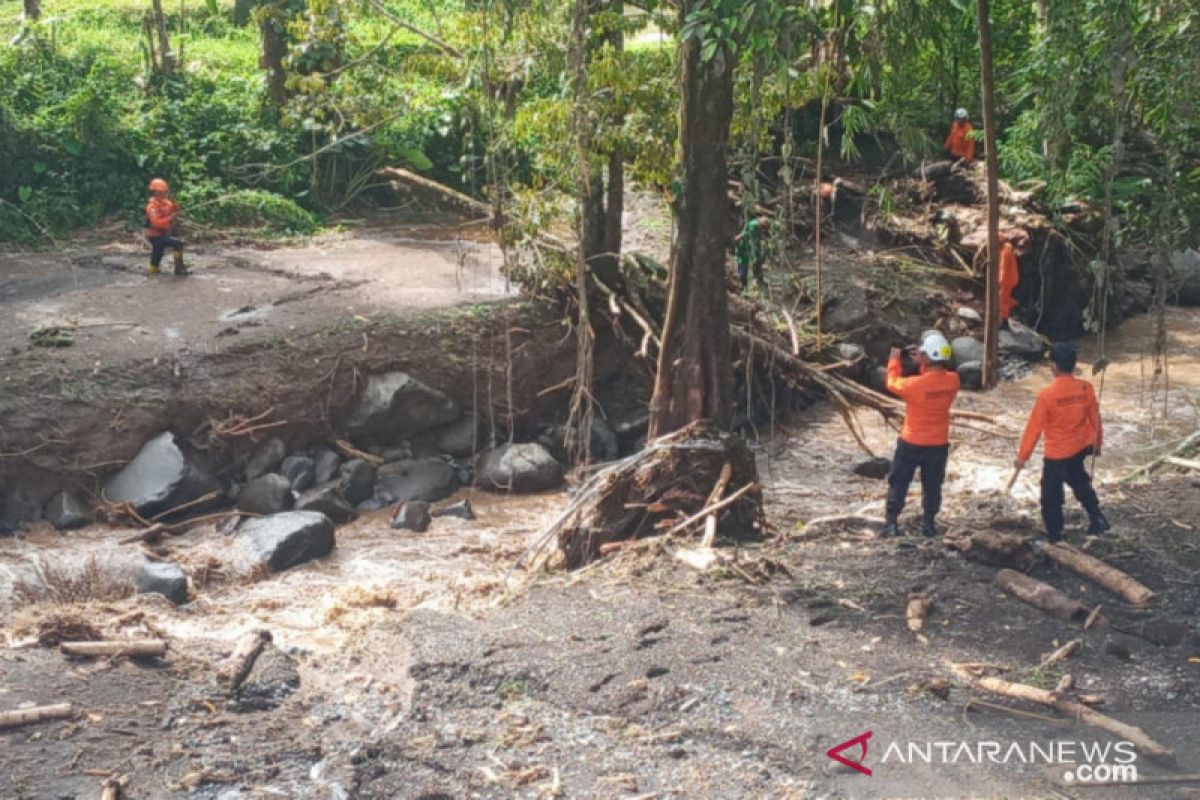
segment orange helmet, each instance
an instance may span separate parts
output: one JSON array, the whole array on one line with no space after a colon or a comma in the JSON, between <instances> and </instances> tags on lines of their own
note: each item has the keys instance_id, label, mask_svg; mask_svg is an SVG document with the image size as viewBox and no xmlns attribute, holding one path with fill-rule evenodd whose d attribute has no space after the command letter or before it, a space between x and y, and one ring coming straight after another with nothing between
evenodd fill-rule
<instances>
[{"instance_id":1,"label":"orange helmet","mask_svg":"<svg viewBox=\"0 0 1200 800\"><path fill-rule=\"evenodd\" d=\"M169 186L167 182L160 178L155 178L150 181L149 186L150 191L155 192L169 192Z\"/></svg>"}]
</instances>

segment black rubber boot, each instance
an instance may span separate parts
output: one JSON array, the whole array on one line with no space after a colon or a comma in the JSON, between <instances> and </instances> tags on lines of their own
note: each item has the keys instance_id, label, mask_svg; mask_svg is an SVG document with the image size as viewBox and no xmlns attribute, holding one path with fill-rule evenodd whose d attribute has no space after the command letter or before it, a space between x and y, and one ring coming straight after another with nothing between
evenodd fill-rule
<instances>
[{"instance_id":1,"label":"black rubber boot","mask_svg":"<svg viewBox=\"0 0 1200 800\"><path fill-rule=\"evenodd\" d=\"M898 537L903 535L896 519L888 519L883 528L880 530L879 535L882 538Z\"/></svg>"},{"instance_id":2,"label":"black rubber boot","mask_svg":"<svg viewBox=\"0 0 1200 800\"><path fill-rule=\"evenodd\" d=\"M922 530L923 537L932 538L938 536L938 531L935 523L935 519L931 517L926 517L923 519Z\"/></svg>"},{"instance_id":3,"label":"black rubber boot","mask_svg":"<svg viewBox=\"0 0 1200 800\"><path fill-rule=\"evenodd\" d=\"M182 250L175 250L173 259L174 265L174 275L179 276L185 276L190 274L184 263Z\"/></svg>"},{"instance_id":4,"label":"black rubber boot","mask_svg":"<svg viewBox=\"0 0 1200 800\"><path fill-rule=\"evenodd\" d=\"M1086 533L1089 535L1099 535L1111 530L1111 525L1102 512L1098 511L1094 515L1090 515L1090 523Z\"/></svg>"}]
</instances>

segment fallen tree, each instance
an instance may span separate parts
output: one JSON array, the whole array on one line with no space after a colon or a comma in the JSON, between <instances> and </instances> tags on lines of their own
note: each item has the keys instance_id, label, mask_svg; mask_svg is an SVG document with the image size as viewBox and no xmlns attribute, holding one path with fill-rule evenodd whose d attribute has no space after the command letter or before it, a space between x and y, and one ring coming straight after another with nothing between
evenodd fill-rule
<instances>
[{"instance_id":1,"label":"fallen tree","mask_svg":"<svg viewBox=\"0 0 1200 800\"><path fill-rule=\"evenodd\" d=\"M1089 610L1084 604L1068 596L1051 586L1019 572L1009 569L1001 569L994 578L995 584L1010 595L1051 615L1063 620L1083 624L1089 617ZM1094 624L1101 625L1103 618L1098 618Z\"/></svg>"},{"instance_id":2,"label":"fallen tree","mask_svg":"<svg viewBox=\"0 0 1200 800\"><path fill-rule=\"evenodd\" d=\"M1045 544L1041 550L1047 557L1105 588L1109 591L1122 597L1135 606L1144 607L1154 599L1155 593L1132 577L1120 570L1067 544Z\"/></svg>"}]
</instances>

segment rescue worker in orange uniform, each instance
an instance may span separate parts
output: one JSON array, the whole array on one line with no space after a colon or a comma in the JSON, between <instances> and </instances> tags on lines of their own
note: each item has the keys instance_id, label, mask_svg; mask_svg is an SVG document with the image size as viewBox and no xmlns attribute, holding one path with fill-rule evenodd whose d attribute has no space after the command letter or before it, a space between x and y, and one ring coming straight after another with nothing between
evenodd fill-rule
<instances>
[{"instance_id":1,"label":"rescue worker in orange uniform","mask_svg":"<svg viewBox=\"0 0 1200 800\"><path fill-rule=\"evenodd\" d=\"M1002 328L1007 328L1009 324L1009 319L1018 304L1013 297L1013 291L1019 283L1020 275L1019 270L1018 253L1014 245L1021 245L1024 241L1019 233L1012 232L1007 235L1001 246L999 272L999 309Z\"/></svg>"},{"instance_id":2,"label":"rescue worker in orange uniform","mask_svg":"<svg viewBox=\"0 0 1200 800\"><path fill-rule=\"evenodd\" d=\"M1063 521L1064 483L1068 484L1089 516L1088 535L1098 535L1110 530L1110 524L1100 509L1098 498L1085 467L1085 458L1093 453L1100 455L1103 434L1098 402L1091 383L1073 377L1077 358L1075 347L1069 343L1055 342L1050 349L1054 382L1039 394L1023 434L1016 463L1018 469L1024 466L1032 454L1040 437L1045 436L1043 468L1041 479L1041 511L1048 541L1056 542L1062 539Z\"/></svg>"},{"instance_id":3,"label":"rescue worker in orange uniform","mask_svg":"<svg viewBox=\"0 0 1200 800\"><path fill-rule=\"evenodd\" d=\"M954 120L945 144L945 149L954 160L962 160L969 164L974 161L976 141L968 135L975 131L969 119L969 114L965 108L959 108L955 111Z\"/></svg>"},{"instance_id":4,"label":"rescue worker in orange uniform","mask_svg":"<svg viewBox=\"0 0 1200 800\"><path fill-rule=\"evenodd\" d=\"M154 178L149 185L152 196L145 208L146 224L145 234L152 247L149 274L154 275L160 274L160 265L166 248L172 248L174 255L174 274L180 276L189 274L183 262L183 242L171 234L180 210L178 204L169 198L169 186L166 181L160 178Z\"/></svg>"},{"instance_id":5,"label":"rescue worker in orange uniform","mask_svg":"<svg viewBox=\"0 0 1200 800\"><path fill-rule=\"evenodd\" d=\"M950 409L960 389L959 375L947 368L952 356L951 346L941 334L930 334L923 342L917 355L921 370L918 375L904 378L900 348L892 348L887 368L887 389L905 400L905 420L894 454L886 506L886 521L880 536L900 536L899 516L905 506L908 490L918 468L921 474L923 518L922 533L927 537L937 536L935 520L940 510L949 446Z\"/></svg>"}]
</instances>

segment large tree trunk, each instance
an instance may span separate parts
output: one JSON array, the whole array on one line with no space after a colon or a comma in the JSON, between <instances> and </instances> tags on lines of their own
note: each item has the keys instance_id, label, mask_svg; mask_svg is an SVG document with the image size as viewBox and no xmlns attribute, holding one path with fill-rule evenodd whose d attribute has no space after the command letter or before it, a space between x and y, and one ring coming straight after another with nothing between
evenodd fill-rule
<instances>
[{"instance_id":1,"label":"large tree trunk","mask_svg":"<svg viewBox=\"0 0 1200 800\"><path fill-rule=\"evenodd\" d=\"M624 164L619 150L614 150L607 155L607 176L603 166L597 163L591 171L588 196L583 207L584 225L583 230L585 253L589 268L608 286L617 288L620 283L619 257L622 245L622 230L624 179ZM605 12L621 14L623 10L623 0L589 0L589 16ZM623 49L623 35L618 28L607 34L604 40L616 50ZM597 42L593 38L586 49L589 66ZM615 128L621 126L622 120L618 117L609 123Z\"/></svg>"},{"instance_id":2,"label":"large tree trunk","mask_svg":"<svg viewBox=\"0 0 1200 800\"><path fill-rule=\"evenodd\" d=\"M262 42L262 52L259 65L267 72L268 94L273 104L278 108L286 104L289 97L289 93L286 85L287 75L284 65L284 59L288 53L288 45L284 33L285 22L270 14L262 14L259 18L259 23Z\"/></svg>"},{"instance_id":3,"label":"large tree trunk","mask_svg":"<svg viewBox=\"0 0 1200 800\"><path fill-rule=\"evenodd\" d=\"M721 428L730 425L733 383L724 258L731 239L726 160L730 123L733 111L734 59L723 46L706 62L701 58L701 42L695 37L682 45L681 70L680 154L682 187L676 210L676 236L672 246L667 308L652 400L649 434L653 439L705 418ZM681 18L686 16L696 3L692 0L681 4Z\"/></svg>"},{"instance_id":4,"label":"large tree trunk","mask_svg":"<svg viewBox=\"0 0 1200 800\"><path fill-rule=\"evenodd\" d=\"M987 185L988 263L986 277L985 352L982 378L985 388L993 388L999 380L998 340L999 336L999 230L1000 208L995 112L993 69L989 14L989 0L977 0L977 15L980 49L985 137Z\"/></svg>"},{"instance_id":5,"label":"large tree trunk","mask_svg":"<svg viewBox=\"0 0 1200 800\"><path fill-rule=\"evenodd\" d=\"M159 55L158 68L164 74L170 74L174 69L176 62L176 57L170 46L165 17L161 0L152 0L153 19L158 41L158 51Z\"/></svg>"},{"instance_id":6,"label":"large tree trunk","mask_svg":"<svg viewBox=\"0 0 1200 800\"><path fill-rule=\"evenodd\" d=\"M239 27L245 27L249 22L251 18L253 9L256 4L256 0L234 0L233 15L234 24Z\"/></svg>"},{"instance_id":7,"label":"large tree trunk","mask_svg":"<svg viewBox=\"0 0 1200 800\"><path fill-rule=\"evenodd\" d=\"M41 0L24 0L24 19L28 21L35 21L41 18Z\"/></svg>"}]
</instances>

